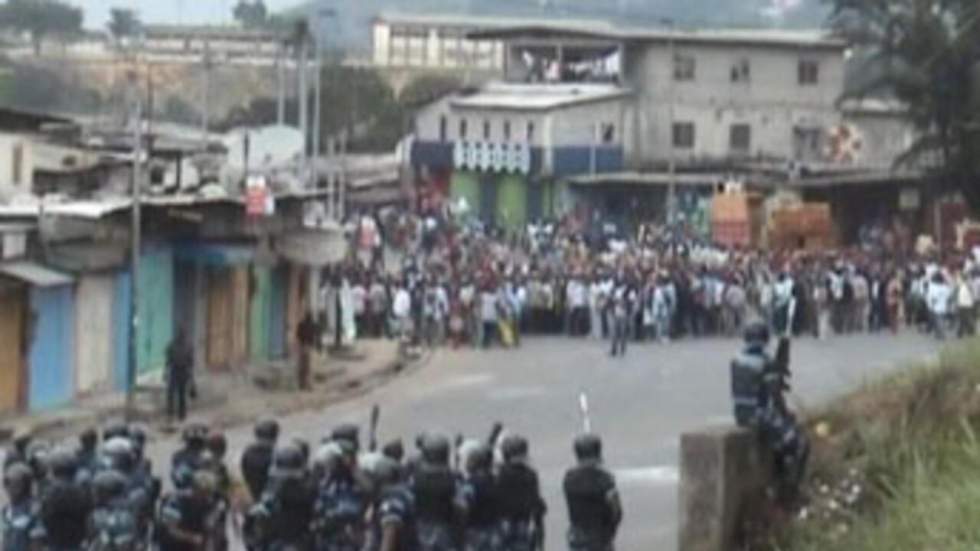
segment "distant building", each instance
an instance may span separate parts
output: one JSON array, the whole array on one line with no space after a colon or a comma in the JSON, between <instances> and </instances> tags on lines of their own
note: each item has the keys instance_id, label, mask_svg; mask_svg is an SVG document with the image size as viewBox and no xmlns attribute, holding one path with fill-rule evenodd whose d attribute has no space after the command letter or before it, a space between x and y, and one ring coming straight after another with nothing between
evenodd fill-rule
<instances>
[{"instance_id":1,"label":"distant building","mask_svg":"<svg viewBox=\"0 0 980 551\"><path fill-rule=\"evenodd\" d=\"M201 58L206 52L220 60L251 59L273 59L282 52L284 36L278 31L248 29L232 26L148 25L143 30L141 53L151 56L187 57Z\"/></svg>"},{"instance_id":2,"label":"distant building","mask_svg":"<svg viewBox=\"0 0 980 551\"><path fill-rule=\"evenodd\" d=\"M866 102L838 106L843 91L847 43L822 31L637 29L602 23L531 23L472 32L467 37L475 43L503 44L502 82L459 92L425 107L417 116L412 162L424 186L451 198L485 221L515 227L540 217L577 211L584 220L630 221L664 219L670 186L676 183L675 210L681 220L704 226L712 194L721 184L734 181L767 188L790 185L804 191L812 180L831 186L880 186L892 181L890 164L915 136L900 107ZM911 174L903 174L894 191L887 191L889 213L914 202L898 200L899 188L918 185ZM530 161L515 169L510 163L526 148Z\"/></svg>"}]
</instances>

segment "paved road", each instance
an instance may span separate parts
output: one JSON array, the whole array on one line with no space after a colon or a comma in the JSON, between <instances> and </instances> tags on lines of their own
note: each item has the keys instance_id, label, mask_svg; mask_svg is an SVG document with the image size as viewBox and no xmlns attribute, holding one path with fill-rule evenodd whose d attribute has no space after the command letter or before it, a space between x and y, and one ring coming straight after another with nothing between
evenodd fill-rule
<instances>
[{"instance_id":1,"label":"paved road","mask_svg":"<svg viewBox=\"0 0 980 551\"><path fill-rule=\"evenodd\" d=\"M739 344L730 340L685 341L671 344L633 346L625 359L610 359L605 346L593 341L554 339L527 339L520 350L466 351L439 351L426 367L361 398L320 411L283 418L284 433L317 441L335 423L350 421L366 423L371 403L382 404L381 439L402 435L408 446L422 428L437 428L449 434L485 435L495 420L531 439L533 462L540 469L545 496L550 506L548 550L561 550L567 515L560 491L561 474L572 461L571 440L581 427L577 396L582 389L590 394L594 429L604 437L607 464L618 476L626 513L618 548L627 551L671 551L676 548L676 510L678 438L683 431L705 425L730 422L728 359ZM794 403L806 407L820 403L896 366L934 354L937 343L916 335L843 337L821 342L805 339L794 343L793 361L795 392ZM250 428L242 428L229 433L234 458L249 437ZM156 442L151 452L162 466L174 442Z\"/></svg>"}]
</instances>

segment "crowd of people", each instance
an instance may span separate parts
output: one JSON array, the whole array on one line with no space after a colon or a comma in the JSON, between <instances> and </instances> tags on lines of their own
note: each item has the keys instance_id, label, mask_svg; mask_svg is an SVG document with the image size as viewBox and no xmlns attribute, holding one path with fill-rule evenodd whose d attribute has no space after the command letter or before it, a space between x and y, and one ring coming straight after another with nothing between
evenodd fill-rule
<instances>
[{"instance_id":1,"label":"crowd of people","mask_svg":"<svg viewBox=\"0 0 980 551\"><path fill-rule=\"evenodd\" d=\"M740 334L747 320L758 318L772 322L774 313L790 299L795 305L791 320L792 334L824 338L837 334L886 331L897 332L910 325L943 337L952 332L960 336L974 334L980 288L980 261L972 254L945 257L860 248L833 251L773 252L725 249L681 232L668 232L645 226L633 237L613 232L588 232L572 217L551 224L531 225L518 235L458 222L450 215L415 216L402 213L383 219L364 216L349 227L358 255L333 272L326 302L350 310L351 333L375 337L406 335L431 345L519 346L522 335L567 335L612 340L612 355L624 352L627 341L663 342L676 338Z\"/></svg>"},{"instance_id":2,"label":"crowd of people","mask_svg":"<svg viewBox=\"0 0 980 551\"><path fill-rule=\"evenodd\" d=\"M140 427L118 424L105 428L100 439L95 429L83 432L76 444L53 447L20 435L5 456L3 481L8 500L1 514L0 531L4 551L116 550L220 551L239 547L232 542L242 541L247 549L260 551L528 551L544 549L546 504L540 493L538 476L530 461L528 440L516 434L505 434L497 424L488 440L469 440L428 432L417 437L415 453L406 454L401 440L394 440L377 449L373 432L367 450L362 449L357 425L339 425L314 448L306 440L281 438L276 420L261 420L254 427L255 440L243 451L237 472L226 465L226 437L194 422L183 427L183 446L172 454L168 481L160 481L144 452L146 434ZM609 551L623 516L613 476L602 467L602 443L598 436L586 433L574 439L575 464L563 478L570 522L567 544L576 551Z\"/></svg>"}]
</instances>

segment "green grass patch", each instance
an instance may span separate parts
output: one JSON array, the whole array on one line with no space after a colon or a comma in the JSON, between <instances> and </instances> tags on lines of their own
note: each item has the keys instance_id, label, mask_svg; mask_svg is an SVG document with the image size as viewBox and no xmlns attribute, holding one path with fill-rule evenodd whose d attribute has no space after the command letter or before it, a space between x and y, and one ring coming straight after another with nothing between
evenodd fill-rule
<instances>
[{"instance_id":1,"label":"green grass patch","mask_svg":"<svg viewBox=\"0 0 980 551\"><path fill-rule=\"evenodd\" d=\"M867 385L808 417L807 426L814 447L806 485L807 503L797 516L761 524L775 527L756 537L750 548L761 551L951 551L980 549L980 359L980 339L948 347L935 364L915 366Z\"/></svg>"}]
</instances>

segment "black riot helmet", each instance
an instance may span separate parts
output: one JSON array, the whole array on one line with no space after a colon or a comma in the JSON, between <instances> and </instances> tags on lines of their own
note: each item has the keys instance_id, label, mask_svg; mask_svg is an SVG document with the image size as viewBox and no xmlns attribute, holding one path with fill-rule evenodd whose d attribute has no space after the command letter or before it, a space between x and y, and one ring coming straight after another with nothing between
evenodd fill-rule
<instances>
[{"instance_id":1,"label":"black riot helmet","mask_svg":"<svg viewBox=\"0 0 980 551\"><path fill-rule=\"evenodd\" d=\"M106 426L103 431L103 441L108 441L114 438L129 438L129 433L128 428L123 422L113 422Z\"/></svg>"},{"instance_id":2,"label":"black riot helmet","mask_svg":"<svg viewBox=\"0 0 980 551\"><path fill-rule=\"evenodd\" d=\"M135 462L135 458L132 445L129 439L116 437L109 440L103 445L102 452L108 466L113 469L126 473L130 472L134 466Z\"/></svg>"},{"instance_id":3,"label":"black riot helmet","mask_svg":"<svg viewBox=\"0 0 980 551\"><path fill-rule=\"evenodd\" d=\"M271 475L281 477L295 477L303 474L305 467L305 459L301 449L294 444L286 444L276 449L273 460Z\"/></svg>"},{"instance_id":4,"label":"black riot helmet","mask_svg":"<svg viewBox=\"0 0 980 551\"><path fill-rule=\"evenodd\" d=\"M257 422L254 428L254 435L257 440L270 443L274 443L278 439L279 433L279 425L277 421L268 417Z\"/></svg>"},{"instance_id":5,"label":"black riot helmet","mask_svg":"<svg viewBox=\"0 0 980 551\"><path fill-rule=\"evenodd\" d=\"M488 445L481 443L469 450L466 460L465 468L468 473L472 473L491 470L493 465L493 451Z\"/></svg>"},{"instance_id":6,"label":"black riot helmet","mask_svg":"<svg viewBox=\"0 0 980 551\"><path fill-rule=\"evenodd\" d=\"M204 448L208 434L208 428L204 425L200 423L191 423L185 427L182 434L182 438L184 442L188 447L202 449Z\"/></svg>"},{"instance_id":7,"label":"black riot helmet","mask_svg":"<svg viewBox=\"0 0 980 551\"><path fill-rule=\"evenodd\" d=\"M215 432L210 434L207 440L207 447L209 452L213 455L216 460L223 460L227 452L227 440L224 434L219 432Z\"/></svg>"},{"instance_id":8,"label":"black riot helmet","mask_svg":"<svg viewBox=\"0 0 980 551\"><path fill-rule=\"evenodd\" d=\"M8 466L3 473L3 481L4 487L11 500L16 501L29 497L34 480L32 470L25 463L17 462Z\"/></svg>"},{"instance_id":9,"label":"black riot helmet","mask_svg":"<svg viewBox=\"0 0 980 551\"><path fill-rule=\"evenodd\" d=\"M764 346L769 343L770 335L768 325L760 321L749 323L745 330L743 336L746 344L753 345L759 345Z\"/></svg>"},{"instance_id":10,"label":"black riot helmet","mask_svg":"<svg viewBox=\"0 0 980 551\"><path fill-rule=\"evenodd\" d=\"M346 423L336 427L331 434L331 440L338 441L346 441L352 443L355 449L355 453L360 448L359 443L359 428L356 424Z\"/></svg>"},{"instance_id":11,"label":"black riot helmet","mask_svg":"<svg viewBox=\"0 0 980 551\"><path fill-rule=\"evenodd\" d=\"M147 437L146 429L143 426L134 424L129 427L129 438L132 444L134 451L137 455L141 456L145 448Z\"/></svg>"},{"instance_id":12,"label":"black riot helmet","mask_svg":"<svg viewBox=\"0 0 980 551\"><path fill-rule=\"evenodd\" d=\"M61 447L54 450L48 455L47 462L48 469L51 475L56 478L70 480L74 478L78 467L78 459L76 453L70 449L65 447Z\"/></svg>"},{"instance_id":13,"label":"black riot helmet","mask_svg":"<svg viewBox=\"0 0 980 551\"><path fill-rule=\"evenodd\" d=\"M425 436L423 441L421 450L423 460L428 463L438 465L448 465L450 454L450 441L445 435L435 434L430 434Z\"/></svg>"},{"instance_id":14,"label":"black riot helmet","mask_svg":"<svg viewBox=\"0 0 980 551\"><path fill-rule=\"evenodd\" d=\"M127 485L127 478L121 473L114 470L104 470L96 474L92 481L92 488L97 505L103 506L115 499L122 496L126 489Z\"/></svg>"},{"instance_id":15,"label":"black riot helmet","mask_svg":"<svg viewBox=\"0 0 980 551\"><path fill-rule=\"evenodd\" d=\"M34 441L28 446L27 455L28 465L32 470L36 479L40 481L46 477L47 469L47 462L50 450L46 443L39 441Z\"/></svg>"},{"instance_id":16,"label":"black riot helmet","mask_svg":"<svg viewBox=\"0 0 980 551\"><path fill-rule=\"evenodd\" d=\"M382 454L386 457L398 463L402 461L404 457L405 450L401 439L395 439L385 444L382 449Z\"/></svg>"},{"instance_id":17,"label":"black riot helmet","mask_svg":"<svg viewBox=\"0 0 980 551\"><path fill-rule=\"evenodd\" d=\"M527 439L519 435L514 434L505 437L501 444L501 451L504 461L508 463L524 459L528 456L529 451L529 447Z\"/></svg>"},{"instance_id":18,"label":"black riot helmet","mask_svg":"<svg viewBox=\"0 0 980 551\"><path fill-rule=\"evenodd\" d=\"M597 435L591 434L584 434L577 437L574 442L574 450L576 458L580 461L597 461L601 459L602 453L602 444L601 440Z\"/></svg>"},{"instance_id":19,"label":"black riot helmet","mask_svg":"<svg viewBox=\"0 0 980 551\"><path fill-rule=\"evenodd\" d=\"M79 444L83 452L90 452L94 451L98 444L98 433L94 427L89 427L82 432L79 436Z\"/></svg>"}]
</instances>

